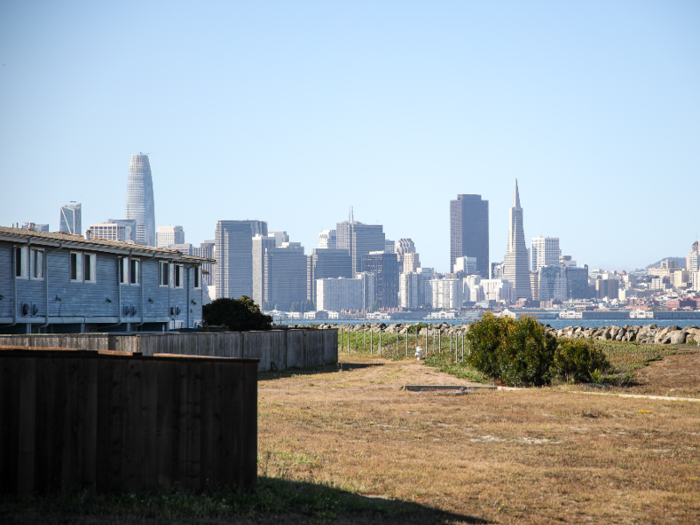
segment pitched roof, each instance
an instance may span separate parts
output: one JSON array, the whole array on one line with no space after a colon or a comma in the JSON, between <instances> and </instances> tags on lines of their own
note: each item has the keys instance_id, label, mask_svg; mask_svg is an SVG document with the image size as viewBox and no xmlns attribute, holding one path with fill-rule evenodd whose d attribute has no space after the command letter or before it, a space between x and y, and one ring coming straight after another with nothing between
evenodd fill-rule
<instances>
[{"instance_id":1,"label":"pitched roof","mask_svg":"<svg viewBox=\"0 0 700 525\"><path fill-rule=\"evenodd\" d=\"M30 243L40 245L58 246L62 244L66 247L80 247L80 249L93 249L115 253L133 253L139 255L146 255L169 259L208 263L216 263L216 260L197 256L185 255L176 250L139 245L134 243L92 238L86 239L80 235L58 232L45 232L16 228L12 228L0 226L0 241Z\"/></svg>"}]
</instances>

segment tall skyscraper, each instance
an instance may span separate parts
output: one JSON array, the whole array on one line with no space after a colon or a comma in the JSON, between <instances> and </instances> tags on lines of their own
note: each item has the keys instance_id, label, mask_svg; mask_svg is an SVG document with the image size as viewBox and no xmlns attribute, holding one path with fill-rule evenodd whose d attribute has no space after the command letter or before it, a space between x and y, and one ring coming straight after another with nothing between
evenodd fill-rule
<instances>
[{"instance_id":1,"label":"tall skyscraper","mask_svg":"<svg viewBox=\"0 0 700 525\"><path fill-rule=\"evenodd\" d=\"M82 235L81 216L81 203L76 203L75 201L71 201L70 205L60 206L60 221L59 232L68 233L79 235Z\"/></svg>"},{"instance_id":2,"label":"tall skyscraper","mask_svg":"<svg viewBox=\"0 0 700 525\"><path fill-rule=\"evenodd\" d=\"M156 243L158 248L167 248L171 245L176 244L185 244L185 233L182 226L158 226L156 234Z\"/></svg>"},{"instance_id":3,"label":"tall skyscraper","mask_svg":"<svg viewBox=\"0 0 700 525\"><path fill-rule=\"evenodd\" d=\"M416 253L414 242L409 238L402 238L397 241L395 248L395 252L397 255L399 263L403 263L404 254L409 253Z\"/></svg>"},{"instance_id":4,"label":"tall skyscraper","mask_svg":"<svg viewBox=\"0 0 700 525\"><path fill-rule=\"evenodd\" d=\"M400 270L396 254L382 251L376 251L362 255L362 271L366 273L372 273L376 275L376 299L379 308L394 308L398 307L399 281Z\"/></svg>"},{"instance_id":5,"label":"tall skyscraper","mask_svg":"<svg viewBox=\"0 0 700 525\"><path fill-rule=\"evenodd\" d=\"M267 248L275 248L277 245L275 237L270 235L265 236L258 234L252 239L252 262L253 268L252 272L253 280L253 293L252 297L256 304L261 307L263 306L265 287L265 256Z\"/></svg>"},{"instance_id":6,"label":"tall skyscraper","mask_svg":"<svg viewBox=\"0 0 700 525\"><path fill-rule=\"evenodd\" d=\"M136 243L148 246L156 246L156 232L154 208L154 199L152 178L149 157L145 154L140 153L131 157L127 187L126 210L126 218L136 220L137 224Z\"/></svg>"},{"instance_id":7,"label":"tall skyscraper","mask_svg":"<svg viewBox=\"0 0 700 525\"><path fill-rule=\"evenodd\" d=\"M347 250L350 254L352 258L352 264L353 278L358 273L362 271L362 256L374 251L385 251L386 246L385 241L385 236L382 225L368 225L354 220L351 212L350 220L337 224L336 235L336 248Z\"/></svg>"},{"instance_id":8,"label":"tall skyscraper","mask_svg":"<svg viewBox=\"0 0 700 525\"><path fill-rule=\"evenodd\" d=\"M217 299L223 297L236 299L244 295L253 297L253 237L258 234L268 236L267 223L263 221L251 220L238 221L234 220L221 220L217 222L215 238L215 250L217 263L214 267L215 276L214 281Z\"/></svg>"},{"instance_id":9,"label":"tall skyscraper","mask_svg":"<svg viewBox=\"0 0 700 525\"><path fill-rule=\"evenodd\" d=\"M308 297L309 300L316 301L317 292L316 283L317 279L341 278L352 279L352 263L351 258L347 250L335 249L322 249L318 248L313 250L312 254L309 261L309 271L308 280L309 284Z\"/></svg>"},{"instance_id":10,"label":"tall skyscraper","mask_svg":"<svg viewBox=\"0 0 700 525\"><path fill-rule=\"evenodd\" d=\"M292 303L306 300L307 282L307 261L302 245L297 242L285 242L279 247L266 248L264 254L264 279L263 302L280 310L289 310Z\"/></svg>"},{"instance_id":11,"label":"tall skyscraper","mask_svg":"<svg viewBox=\"0 0 700 525\"><path fill-rule=\"evenodd\" d=\"M547 266L560 266L560 257L559 238L553 238L540 236L532 239L532 248L531 252L532 258L532 271L536 272L541 268Z\"/></svg>"},{"instance_id":12,"label":"tall skyscraper","mask_svg":"<svg viewBox=\"0 0 700 525\"><path fill-rule=\"evenodd\" d=\"M489 277L489 219L488 200L482 200L481 195L467 194L459 194L456 200L450 200L450 271L454 273L454 266L456 258L466 256L477 258L477 270L483 278Z\"/></svg>"},{"instance_id":13,"label":"tall skyscraper","mask_svg":"<svg viewBox=\"0 0 700 525\"><path fill-rule=\"evenodd\" d=\"M515 184L513 201L513 205L510 211L510 222L507 247L504 263L503 278L509 281L513 287L515 300L522 298L531 299L532 297L529 272L528 251L525 242L523 223L523 210L520 204L518 187L516 178Z\"/></svg>"}]
</instances>

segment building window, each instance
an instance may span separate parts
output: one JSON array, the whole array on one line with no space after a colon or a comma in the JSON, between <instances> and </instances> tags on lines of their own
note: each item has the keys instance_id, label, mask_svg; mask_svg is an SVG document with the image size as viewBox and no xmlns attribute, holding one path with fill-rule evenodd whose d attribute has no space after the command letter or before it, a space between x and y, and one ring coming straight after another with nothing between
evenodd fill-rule
<instances>
[{"instance_id":1,"label":"building window","mask_svg":"<svg viewBox=\"0 0 700 525\"><path fill-rule=\"evenodd\" d=\"M83 257L84 279L85 282L92 283L96 282L96 254L84 254Z\"/></svg>"},{"instance_id":2,"label":"building window","mask_svg":"<svg viewBox=\"0 0 700 525\"><path fill-rule=\"evenodd\" d=\"M81 253L74 252L70 252L70 280L73 282L82 282L83 278L83 258Z\"/></svg>"},{"instance_id":3,"label":"building window","mask_svg":"<svg viewBox=\"0 0 700 525\"><path fill-rule=\"evenodd\" d=\"M170 282L170 267L169 262L161 261L159 267L160 267L159 278L159 286L169 286Z\"/></svg>"},{"instance_id":4,"label":"building window","mask_svg":"<svg viewBox=\"0 0 700 525\"><path fill-rule=\"evenodd\" d=\"M129 259L125 257L120 259L119 260L119 284L129 284Z\"/></svg>"},{"instance_id":5,"label":"building window","mask_svg":"<svg viewBox=\"0 0 700 525\"><path fill-rule=\"evenodd\" d=\"M130 283L134 285L138 285L140 281L140 261L135 259L130 259Z\"/></svg>"},{"instance_id":6,"label":"building window","mask_svg":"<svg viewBox=\"0 0 700 525\"><path fill-rule=\"evenodd\" d=\"M44 251L37 249L32 249L29 251L30 255L30 278L42 280L43 279Z\"/></svg>"},{"instance_id":7,"label":"building window","mask_svg":"<svg viewBox=\"0 0 700 525\"><path fill-rule=\"evenodd\" d=\"M24 279L28 278L28 248L24 247L16 248L15 253L15 273L16 277Z\"/></svg>"},{"instance_id":8,"label":"building window","mask_svg":"<svg viewBox=\"0 0 700 525\"><path fill-rule=\"evenodd\" d=\"M193 287L198 290L201 286L201 267L194 267L193 270L193 281L194 285Z\"/></svg>"},{"instance_id":9,"label":"building window","mask_svg":"<svg viewBox=\"0 0 700 525\"><path fill-rule=\"evenodd\" d=\"M173 265L174 267L174 287L177 288L183 288L183 266L181 265Z\"/></svg>"}]
</instances>

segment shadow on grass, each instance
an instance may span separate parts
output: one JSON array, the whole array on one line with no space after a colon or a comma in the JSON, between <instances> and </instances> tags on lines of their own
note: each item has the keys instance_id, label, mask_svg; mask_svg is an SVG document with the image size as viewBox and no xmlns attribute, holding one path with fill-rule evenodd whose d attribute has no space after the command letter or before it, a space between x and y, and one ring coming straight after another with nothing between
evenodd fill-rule
<instances>
[{"instance_id":1,"label":"shadow on grass","mask_svg":"<svg viewBox=\"0 0 700 525\"><path fill-rule=\"evenodd\" d=\"M296 376L303 376L314 375L323 373L346 372L354 370L380 366L384 366L384 363L351 363L346 362L337 364L317 366L312 368L302 369L288 369L281 371L274 371L258 372L258 381L274 380L282 378L286 378Z\"/></svg>"},{"instance_id":2,"label":"shadow on grass","mask_svg":"<svg viewBox=\"0 0 700 525\"><path fill-rule=\"evenodd\" d=\"M404 525L417 524L456 524L489 523L482 519L466 515L446 512L416 503L359 495L324 485L277 478L261 477L256 491L251 493L234 492L229 490L212 490L202 494L172 492L155 495L137 496L130 494L95 494L91 492L66 492L58 494L15 498L6 496L0 497L0 520L3 524L18 523L40 523L44 524L73 523L83 524L102 523L123 524L140 522L161 523L184 522L201 524L224 521L238 523L351 523L355 524L392 523Z\"/></svg>"}]
</instances>

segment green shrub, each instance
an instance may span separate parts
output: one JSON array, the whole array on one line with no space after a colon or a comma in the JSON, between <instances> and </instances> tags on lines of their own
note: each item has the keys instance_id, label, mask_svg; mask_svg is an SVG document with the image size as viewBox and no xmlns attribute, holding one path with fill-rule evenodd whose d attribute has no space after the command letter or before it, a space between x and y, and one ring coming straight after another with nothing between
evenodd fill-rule
<instances>
[{"instance_id":1,"label":"green shrub","mask_svg":"<svg viewBox=\"0 0 700 525\"><path fill-rule=\"evenodd\" d=\"M561 339L559 344L555 351L551 371L552 377L559 377L568 382L593 382L592 374L599 378L600 374L608 370L611 366L605 354L590 341L583 340Z\"/></svg>"},{"instance_id":2,"label":"green shrub","mask_svg":"<svg viewBox=\"0 0 700 525\"><path fill-rule=\"evenodd\" d=\"M247 296L242 296L238 299L222 298L217 299L211 303L203 306L203 319L206 324L210 326L225 326L232 331L269 330L272 328L272 317L262 314L258 305L254 303L253 299Z\"/></svg>"},{"instance_id":3,"label":"green shrub","mask_svg":"<svg viewBox=\"0 0 700 525\"><path fill-rule=\"evenodd\" d=\"M546 332L543 326L533 318L523 317L517 320L505 317L499 319L487 312L480 321L472 324L466 336L470 350L468 361L475 368L491 378L512 386L521 386L530 385L541 386L550 382L550 371L557 343L556 338Z\"/></svg>"},{"instance_id":4,"label":"green shrub","mask_svg":"<svg viewBox=\"0 0 700 525\"><path fill-rule=\"evenodd\" d=\"M560 378L566 381L590 382L592 372L598 377L611 366L603 352L588 341L563 339L559 340L545 330L535 318L523 317L517 320L505 317L497 319L492 313L486 313L481 320L472 324L466 338L469 344L469 353L467 357L469 364L493 380L501 381L510 386L540 386L548 384L554 379Z\"/></svg>"},{"instance_id":5,"label":"green shrub","mask_svg":"<svg viewBox=\"0 0 700 525\"><path fill-rule=\"evenodd\" d=\"M409 327L408 326L407 332L410 334L414 334L418 333L421 329L430 327L430 325L423 323L418 323Z\"/></svg>"}]
</instances>

